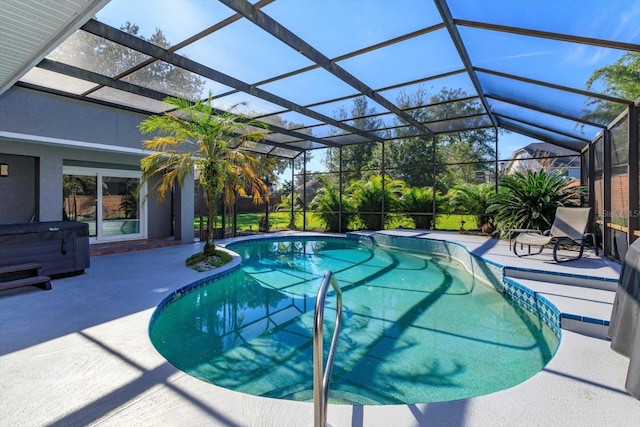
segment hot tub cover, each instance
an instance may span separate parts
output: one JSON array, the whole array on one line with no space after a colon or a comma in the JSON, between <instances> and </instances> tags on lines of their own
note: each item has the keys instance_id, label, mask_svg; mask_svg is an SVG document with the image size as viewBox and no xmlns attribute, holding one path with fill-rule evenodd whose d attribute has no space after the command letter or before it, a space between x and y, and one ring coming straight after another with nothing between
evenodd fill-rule
<instances>
[{"instance_id":1,"label":"hot tub cover","mask_svg":"<svg viewBox=\"0 0 640 427\"><path fill-rule=\"evenodd\" d=\"M626 255L615 297L609 329L609 336L611 340L611 349L629 358L630 360L625 387L628 392L636 398L640 400L640 239L637 239L630 247Z\"/></svg>"}]
</instances>

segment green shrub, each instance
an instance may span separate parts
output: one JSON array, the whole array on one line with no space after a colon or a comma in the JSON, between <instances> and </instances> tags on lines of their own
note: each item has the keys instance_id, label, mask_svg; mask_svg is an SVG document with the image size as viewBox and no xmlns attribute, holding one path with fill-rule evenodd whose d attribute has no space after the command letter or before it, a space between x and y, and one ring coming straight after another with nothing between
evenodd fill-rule
<instances>
[{"instance_id":1,"label":"green shrub","mask_svg":"<svg viewBox=\"0 0 640 427\"><path fill-rule=\"evenodd\" d=\"M358 180L352 182L349 186L348 191L351 195L351 200L357 209L359 218L361 219L367 229L372 230L381 230L384 226L381 213L383 196L386 212L400 211L401 206L401 199L406 187L404 181L385 178L383 191L383 180L381 175L370 176L367 181Z\"/></svg>"},{"instance_id":2,"label":"green shrub","mask_svg":"<svg viewBox=\"0 0 640 427\"><path fill-rule=\"evenodd\" d=\"M317 191L316 195L310 204L310 208L326 225L326 231L337 232L341 231L343 232L347 231L349 223L353 220L355 216L353 204L347 195L343 194L342 201L342 213L340 216L340 189L332 185L326 180L319 178L324 186Z\"/></svg>"},{"instance_id":3,"label":"green shrub","mask_svg":"<svg viewBox=\"0 0 640 427\"><path fill-rule=\"evenodd\" d=\"M485 223L491 222L491 216L487 214L487 210L495 193L494 186L487 184L462 184L454 187L450 190L447 196L449 200L450 207L453 211L473 215L478 229Z\"/></svg>"},{"instance_id":4,"label":"green shrub","mask_svg":"<svg viewBox=\"0 0 640 427\"><path fill-rule=\"evenodd\" d=\"M424 214L424 212L432 212L434 207L433 202L435 196L436 212L443 203L444 197L438 192L434 192L432 187L410 187L402 196L401 201L403 210L408 213L409 217L413 220L415 228L428 229L432 228L433 222L433 214Z\"/></svg>"},{"instance_id":5,"label":"green shrub","mask_svg":"<svg viewBox=\"0 0 640 427\"><path fill-rule=\"evenodd\" d=\"M526 175L519 173L505 177L501 180L498 193L494 196L488 209L488 213L494 213L496 222L502 230L514 228L547 230L551 228L557 207L566 206L579 206L581 202L580 197L586 193L586 188L575 185L564 176L558 173L548 173L544 170L536 171L529 170Z\"/></svg>"},{"instance_id":6,"label":"green shrub","mask_svg":"<svg viewBox=\"0 0 640 427\"><path fill-rule=\"evenodd\" d=\"M206 251L197 253L187 258L186 265L199 272L206 271L219 267L228 263L232 260L232 256L226 252L218 250L217 249L208 247Z\"/></svg>"}]
</instances>

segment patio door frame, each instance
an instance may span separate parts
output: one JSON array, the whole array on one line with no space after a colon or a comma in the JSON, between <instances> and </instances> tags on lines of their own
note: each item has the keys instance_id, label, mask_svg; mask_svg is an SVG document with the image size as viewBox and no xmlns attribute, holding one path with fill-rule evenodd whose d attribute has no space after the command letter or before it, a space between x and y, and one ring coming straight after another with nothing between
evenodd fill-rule
<instances>
[{"instance_id":1,"label":"patio door frame","mask_svg":"<svg viewBox=\"0 0 640 427\"><path fill-rule=\"evenodd\" d=\"M141 179L142 175L142 171L100 168L92 168L76 166L63 166L63 175L75 175L96 177L96 236L91 236L89 240L92 243L98 243L146 239L148 235L147 208L146 198L147 190L146 182L142 187L138 197L139 233L124 234L120 234L112 236L103 236L103 187L102 182L104 177L123 178L132 178Z\"/></svg>"}]
</instances>

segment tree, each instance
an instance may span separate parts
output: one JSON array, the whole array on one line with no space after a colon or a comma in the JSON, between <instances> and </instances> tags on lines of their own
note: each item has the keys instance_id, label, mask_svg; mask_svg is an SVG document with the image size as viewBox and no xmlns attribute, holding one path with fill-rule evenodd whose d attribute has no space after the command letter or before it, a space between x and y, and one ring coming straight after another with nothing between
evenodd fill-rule
<instances>
[{"instance_id":1,"label":"tree","mask_svg":"<svg viewBox=\"0 0 640 427\"><path fill-rule=\"evenodd\" d=\"M386 144L385 169L395 178L404 180L409 186L433 186L433 173L437 174L438 191L445 192L454 185L475 180L475 170L485 170L489 167L483 162L494 158L494 134L492 130L482 129L459 132L452 132L456 129L451 125L451 132L438 134L434 152L433 136L412 137L412 129L402 120L396 118L396 125L393 131L393 140ZM411 93L401 92L396 99L397 105L427 127L432 123L439 122L438 127L440 132L447 130L445 122L449 119L465 117L466 121L477 120L476 116L484 112L482 107L476 100L472 99L461 89L453 89L443 88L439 93L430 94L423 86Z\"/></svg>"},{"instance_id":2,"label":"tree","mask_svg":"<svg viewBox=\"0 0 640 427\"><path fill-rule=\"evenodd\" d=\"M298 133L305 135L313 136L313 131L309 128L305 129L305 125L288 121L277 115L268 117L268 124L282 128L292 130ZM305 156L300 152L294 159L283 157L276 157L275 160L274 172L276 175L280 175L288 168L290 167L293 159L293 166L296 171L303 167ZM307 151L306 156L306 162L308 163L313 159L313 155L311 151ZM247 115L254 117L263 115L261 112L253 112Z\"/></svg>"},{"instance_id":3,"label":"tree","mask_svg":"<svg viewBox=\"0 0 640 427\"><path fill-rule=\"evenodd\" d=\"M67 218L73 220L79 220L95 213L96 187L97 177L85 176L63 175L63 195L64 199L63 218Z\"/></svg>"},{"instance_id":4,"label":"tree","mask_svg":"<svg viewBox=\"0 0 640 427\"><path fill-rule=\"evenodd\" d=\"M604 84L603 94L625 99L629 101L634 101L640 97L640 52L628 52L612 64L598 69L591 75L586 84L586 90L593 90L597 84ZM618 104L593 98L587 102L587 109L585 112L584 118L604 125L609 124L622 110L624 107Z\"/></svg>"},{"instance_id":5,"label":"tree","mask_svg":"<svg viewBox=\"0 0 640 427\"><path fill-rule=\"evenodd\" d=\"M342 170L348 173L350 179L360 179L367 176L366 170L372 167L375 158L376 148L379 144L375 143L364 143L360 144L347 145L342 148ZM378 117L373 117L376 113L375 107L370 107L368 103L368 98L362 96L354 99L350 112L342 107L337 110L334 114L335 119L341 121L355 128L365 131L377 130L384 127L384 121ZM328 170L332 172L336 172L340 170L340 148L328 148L324 163Z\"/></svg>"},{"instance_id":6,"label":"tree","mask_svg":"<svg viewBox=\"0 0 640 427\"><path fill-rule=\"evenodd\" d=\"M397 118L392 134L394 139L385 144L385 171L395 178L403 180L410 186L433 186L434 160L434 145L432 136L413 136L413 127L409 126L402 120ZM426 107L429 103L429 95L423 86L419 86L414 92L408 93L403 91L398 94L396 101L398 106L420 122L430 121L430 111ZM441 160L436 158L437 163Z\"/></svg>"},{"instance_id":7,"label":"tree","mask_svg":"<svg viewBox=\"0 0 640 427\"><path fill-rule=\"evenodd\" d=\"M475 182L475 175L476 171L485 171L490 169L495 151L491 145L494 140L494 130L479 129L439 135L439 148L442 152L443 161L447 163L443 171L438 177L438 183L444 187L450 187L459 184Z\"/></svg>"},{"instance_id":8,"label":"tree","mask_svg":"<svg viewBox=\"0 0 640 427\"><path fill-rule=\"evenodd\" d=\"M444 164L438 176L438 181L443 190L459 184L474 182L476 170L489 170L489 161L495 159L495 129L478 129L455 132L452 126L452 132L439 134L437 143L438 157ZM464 90L443 88L440 93L431 96L429 104L434 104L429 110L430 121L464 117L466 121L480 120L476 116L484 113L484 108L474 99L465 99L469 96Z\"/></svg>"},{"instance_id":9,"label":"tree","mask_svg":"<svg viewBox=\"0 0 640 427\"><path fill-rule=\"evenodd\" d=\"M120 208L124 215L124 219L136 218L138 211L138 199L137 184L137 180L130 178L125 180L125 189L120 202Z\"/></svg>"},{"instance_id":10,"label":"tree","mask_svg":"<svg viewBox=\"0 0 640 427\"><path fill-rule=\"evenodd\" d=\"M294 193L292 193L290 189L281 193L281 202L276 206L276 210L280 212L287 212L289 219L288 228L293 230L295 227L296 219L297 215L295 211L304 208L304 203L301 198Z\"/></svg>"},{"instance_id":11,"label":"tree","mask_svg":"<svg viewBox=\"0 0 640 427\"><path fill-rule=\"evenodd\" d=\"M83 31L77 31L49 55L52 59L92 71L105 76L114 77L148 59L146 55L134 50ZM122 80L174 96L194 101L202 96L205 81L198 75L162 61L156 61L135 72L122 78ZM127 33L167 49L172 46L159 28L148 39L139 34L139 27L135 24L127 22L119 29Z\"/></svg>"},{"instance_id":12,"label":"tree","mask_svg":"<svg viewBox=\"0 0 640 427\"><path fill-rule=\"evenodd\" d=\"M149 183L158 174L162 176L151 189L157 192L158 201L162 201L177 183L181 185L196 167L200 172L199 182L203 189L210 214L216 212L216 200L226 185L238 195L245 195L248 188L253 197L254 203L263 203L268 196L267 185L262 179L271 173L271 164L257 161L252 152L242 149L242 142L260 141L265 135L264 130L254 129L261 124L251 121L247 118L228 112L216 114L210 97L206 100L199 100L192 104L186 100L175 98L168 98L163 101L177 108L179 115L167 112L162 115L153 115L141 122L139 128L143 134L158 133L153 139L143 140L143 148L154 152L141 160L142 183ZM204 249L205 254L215 252L211 218L207 222L207 239Z\"/></svg>"},{"instance_id":13,"label":"tree","mask_svg":"<svg viewBox=\"0 0 640 427\"><path fill-rule=\"evenodd\" d=\"M259 204L269 200L269 183L275 179L273 172L275 158L271 157L267 157L244 149L235 149L226 151L222 156L227 163L227 172L223 188L223 203L227 208L233 220L234 237L237 229L236 202L237 197L246 197L248 193L253 195L254 203Z\"/></svg>"},{"instance_id":14,"label":"tree","mask_svg":"<svg viewBox=\"0 0 640 427\"><path fill-rule=\"evenodd\" d=\"M433 166L434 145L432 136L413 136L413 128L396 118L395 127L391 133L393 139L385 143L385 172L396 179L404 180L410 186L422 186L433 185ZM425 91L420 87L416 92L409 94L402 92L398 95L396 102L401 109L406 110L412 115L419 111L413 108L425 104ZM382 158L381 152L377 157Z\"/></svg>"},{"instance_id":15,"label":"tree","mask_svg":"<svg viewBox=\"0 0 640 427\"><path fill-rule=\"evenodd\" d=\"M385 145L385 172L394 178L402 180L406 182L408 186L415 187L431 186L434 183L433 178L434 174L433 159L433 137L419 136L421 137L406 137L387 142ZM437 166L439 169L443 166Z\"/></svg>"}]
</instances>

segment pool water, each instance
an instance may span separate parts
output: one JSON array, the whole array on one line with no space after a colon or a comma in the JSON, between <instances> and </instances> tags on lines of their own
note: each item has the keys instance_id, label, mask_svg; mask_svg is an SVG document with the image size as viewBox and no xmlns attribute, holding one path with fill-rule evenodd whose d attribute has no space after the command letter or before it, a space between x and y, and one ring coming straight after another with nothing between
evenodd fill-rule
<instances>
[{"instance_id":1,"label":"pool water","mask_svg":"<svg viewBox=\"0 0 640 427\"><path fill-rule=\"evenodd\" d=\"M188 374L223 387L255 395L294 400L312 400L312 346L313 312L317 289L326 270L332 270L343 291L343 322L331 381L330 402L356 404L403 404L447 401L482 395L519 384L539 372L552 357L558 347L558 339L542 321L506 298L489 285L473 278L457 261L440 256L363 245L351 240L334 238L252 242L231 247L242 257L242 270L173 298L154 314L150 328L151 341L168 361ZM335 296L330 291L325 312L324 349L328 350L335 317Z\"/></svg>"}]
</instances>

